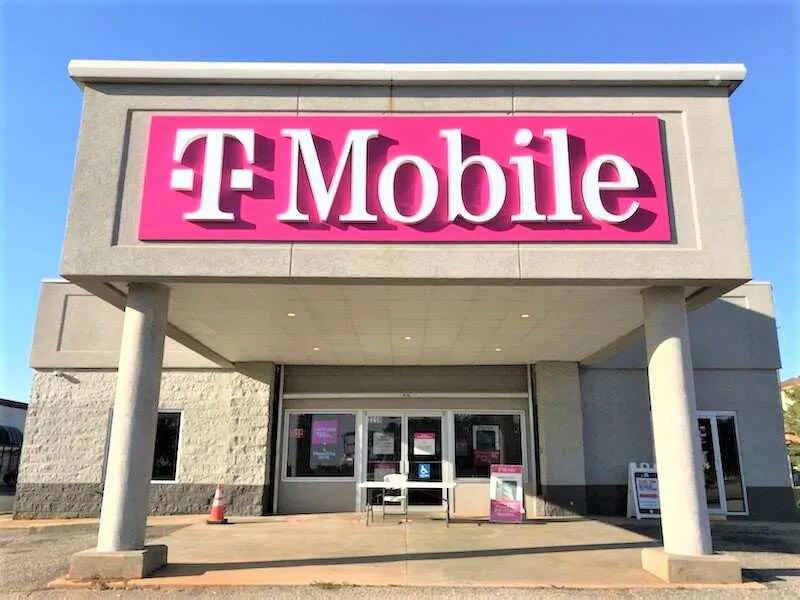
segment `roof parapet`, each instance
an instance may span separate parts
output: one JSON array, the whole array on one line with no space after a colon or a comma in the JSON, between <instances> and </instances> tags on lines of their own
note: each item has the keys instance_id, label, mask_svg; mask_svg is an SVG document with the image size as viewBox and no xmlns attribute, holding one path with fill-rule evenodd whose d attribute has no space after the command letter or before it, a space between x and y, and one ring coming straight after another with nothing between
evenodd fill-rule
<instances>
[{"instance_id":1,"label":"roof parapet","mask_svg":"<svg viewBox=\"0 0 800 600\"><path fill-rule=\"evenodd\" d=\"M296 63L246 62L210 62L73 60L68 65L69 76L80 85L97 82L132 83L189 83L343 85L464 85L637 86L725 87L730 95L743 80L747 72L744 64L567 64L551 63L447 64Z\"/></svg>"}]
</instances>

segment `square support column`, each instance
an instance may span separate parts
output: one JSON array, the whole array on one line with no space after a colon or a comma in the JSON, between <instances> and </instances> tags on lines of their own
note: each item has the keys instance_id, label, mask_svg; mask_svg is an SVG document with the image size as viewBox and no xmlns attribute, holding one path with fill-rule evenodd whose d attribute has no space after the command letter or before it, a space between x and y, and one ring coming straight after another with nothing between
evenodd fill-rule
<instances>
[{"instance_id":1,"label":"square support column","mask_svg":"<svg viewBox=\"0 0 800 600\"><path fill-rule=\"evenodd\" d=\"M540 471L542 488L537 492L540 497L536 512L538 516L584 515L586 511L585 459L584 455L582 407L579 365L574 362L539 362L534 365L535 397L537 412L539 439L538 467Z\"/></svg>"},{"instance_id":2,"label":"square support column","mask_svg":"<svg viewBox=\"0 0 800 600\"><path fill-rule=\"evenodd\" d=\"M105 481L97 549L74 554L70 567L70 577L76 579L99 578L105 579L141 577L164 565L166 561L166 546L145 547L146 520L149 510L149 491L154 451L169 294L168 287L153 283L130 283L125 310Z\"/></svg>"},{"instance_id":3,"label":"square support column","mask_svg":"<svg viewBox=\"0 0 800 600\"><path fill-rule=\"evenodd\" d=\"M684 287L652 287L643 291L645 328L648 362L648 376L656 461L658 473L662 532L664 543L664 551L644 550L642 567L671 582L731 583L733 570L739 582L741 577L739 563L729 557L719 557L718 561L713 560L710 528L700 456L700 442L697 424L693 371ZM694 570L686 566L692 564L692 557L696 557L698 566ZM680 560L681 568L673 569L676 560ZM714 569L720 569L718 578L713 575ZM700 580L693 572L704 575Z\"/></svg>"}]
</instances>

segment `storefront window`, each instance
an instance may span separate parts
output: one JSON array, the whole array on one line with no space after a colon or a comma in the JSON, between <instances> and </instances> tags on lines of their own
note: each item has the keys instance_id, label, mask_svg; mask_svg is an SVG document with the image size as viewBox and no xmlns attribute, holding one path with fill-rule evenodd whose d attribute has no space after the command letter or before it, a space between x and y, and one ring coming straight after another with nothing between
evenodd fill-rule
<instances>
[{"instance_id":1,"label":"storefront window","mask_svg":"<svg viewBox=\"0 0 800 600\"><path fill-rule=\"evenodd\" d=\"M719 512L724 510L728 513L746 513L745 488L742 477L737 436L736 421L734 414L716 413L704 413L698 417L705 482L706 497L709 510Z\"/></svg>"},{"instance_id":2,"label":"storefront window","mask_svg":"<svg viewBox=\"0 0 800 600\"><path fill-rule=\"evenodd\" d=\"M733 416L717 416L717 423L721 463L727 510L732 513L740 513L745 512L744 490L741 473L735 420Z\"/></svg>"},{"instance_id":3,"label":"storefront window","mask_svg":"<svg viewBox=\"0 0 800 600\"><path fill-rule=\"evenodd\" d=\"M158 416L152 474L152 481L176 481L180 429L181 412L160 412Z\"/></svg>"},{"instance_id":4,"label":"storefront window","mask_svg":"<svg viewBox=\"0 0 800 600\"><path fill-rule=\"evenodd\" d=\"M714 449L712 427L712 418L698 418L698 424L700 433L701 449L707 504L709 509L721 509L721 500Z\"/></svg>"},{"instance_id":5,"label":"storefront window","mask_svg":"<svg viewBox=\"0 0 800 600\"><path fill-rule=\"evenodd\" d=\"M356 429L354 414L288 414L288 427L286 477L354 477L354 464Z\"/></svg>"},{"instance_id":6,"label":"storefront window","mask_svg":"<svg viewBox=\"0 0 800 600\"><path fill-rule=\"evenodd\" d=\"M520 414L496 415L470 414L455 414L455 462L456 478L489 478L491 464L503 464L522 465L522 451L521 418Z\"/></svg>"}]
</instances>

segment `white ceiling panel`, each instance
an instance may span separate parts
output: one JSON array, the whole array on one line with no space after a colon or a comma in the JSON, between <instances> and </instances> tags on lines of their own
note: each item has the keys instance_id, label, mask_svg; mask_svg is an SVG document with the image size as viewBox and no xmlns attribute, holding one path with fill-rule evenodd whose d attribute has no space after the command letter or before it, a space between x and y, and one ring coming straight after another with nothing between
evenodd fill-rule
<instances>
[{"instance_id":1,"label":"white ceiling panel","mask_svg":"<svg viewBox=\"0 0 800 600\"><path fill-rule=\"evenodd\" d=\"M291 364L353 364L376 365L454 364L517 364L548 360L577 361L596 352L643 323L640 288L627 286L417 285L357 285L216 283L171 283L169 321L232 362L269 361Z\"/></svg>"}]
</instances>

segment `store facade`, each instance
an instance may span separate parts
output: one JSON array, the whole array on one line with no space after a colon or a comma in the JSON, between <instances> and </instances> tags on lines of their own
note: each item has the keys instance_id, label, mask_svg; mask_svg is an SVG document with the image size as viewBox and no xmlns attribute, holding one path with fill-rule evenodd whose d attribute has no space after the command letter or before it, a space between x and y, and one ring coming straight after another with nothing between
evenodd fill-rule
<instances>
[{"instance_id":1,"label":"store facade","mask_svg":"<svg viewBox=\"0 0 800 600\"><path fill-rule=\"evenodd\" d=\"M102 512L99 550L141 547L145 512L189 512L206 507L214 481L224 480L234 514L358 511L368 496L357 484L397 471L419 480L455 482L455 513L483 516L488 509L488 468L497 463L523 465L527 514L620 514L624 509L627 462L658 462L666 553L701 556L711 552L707 510L761 518L793 518L780 426L775 328L769 286L747 284L751 278L728 98L745 75L738 65L310 65L75 61L69 70L84 92L84 109L61 271L66 281L44 283L31 362L37 371L16 509L18 514ZM81 468L51 440L63 397L82 415ZM440 507L441 495L413 493L412 510Z\"/></svg>"},{"instance_id":2,"label":"store facade","mask_svg":"<svg viewBox=\"0 0 800 600\"><path fill-rule=\"evenodd\" d=\"M625 516L628 462L655 462L648 395L645 349L641 334L619 353L580 362L550 361L527 365L362 366L247 363L233 369L219 366L169 339L166 344L150 495L150 512L165 514L205 512L218 479L225 484L229 511L234 516L363 510L367 495L356 485L396 470L418 479L420 465L431 465L430 479L456 482L452 507L457 517L487 516L490 463L520 464L524 467L528 516L567 515ZM19 488L16 511L20 517L97 516L100 512L123 320L122 311L63 279L43 283L32 363L37 370L31 396L33 430L26 445L24 484ZM795 518L780 437L781 414L775 403L778 356L770 286L750 282L689 314L705 490L710 512L734 518L785 520ZM438 497L426 492L411 500L411 512L435 510ZM73 436L63 437L64 421L68 419ZM432 449L419 435L434 433Z\"/></svg>"}]
</instances>

